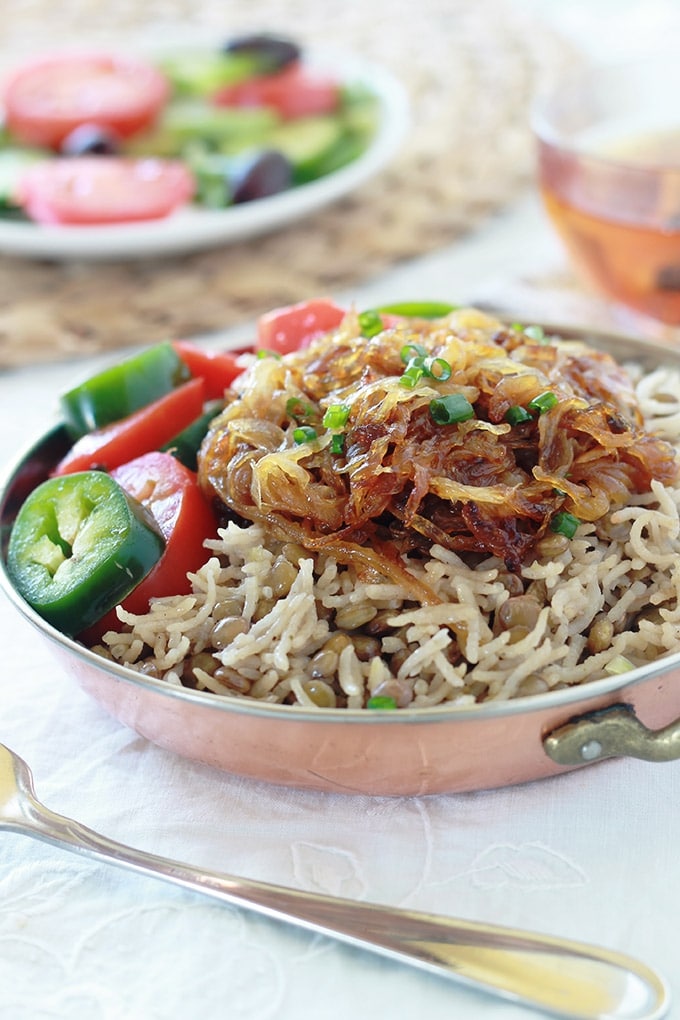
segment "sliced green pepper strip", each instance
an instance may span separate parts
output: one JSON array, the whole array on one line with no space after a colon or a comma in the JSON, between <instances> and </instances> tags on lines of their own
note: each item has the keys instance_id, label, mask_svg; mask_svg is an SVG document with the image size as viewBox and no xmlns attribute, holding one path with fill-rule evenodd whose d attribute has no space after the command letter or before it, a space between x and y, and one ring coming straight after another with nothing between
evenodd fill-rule
<instances>
[{"instance_id":1,"label":"sliced green pepper strip","mask_svg":"<svg viewBox=\"0 0 680 1020\"><path fill-rule=\"evenodd\" d=\"M407 317L431 319L442 318L456 310L457 306L441 302L428 302L409 301L379 306L376 312Z\"/></svg>"},{"instance_id":2,"label":"sliced green pepper strip","mask_svg":"<svg viewBox=\"0 0 680 1020\"><path fill-rule=\"evenodd\" d=\"M68 432L74 440L96 429L124 418L161 397L191 377L189 369L169 341L150 347L106 369L65 393L60 399L60 406Z\"/></svg>"},{"instance_id":3,"label":"sliced green pepper strip","mask_svg":"<svg viewBox=\"0 0 680 1020\"><path fill-rule=\"evenodd\" d=\"M197 467L197 457L198 451L212 421L224 406L224 401L216 400L208 403L205 407L205 412L167 443L160 447L161 451L169 453L188 468L195 471Z\"/></svg>"},{"instance_id":4,"label":"sliced green pepper strip","mask_svg":"<svg viewBox=\"0 0 680 1020\"><path fill-rule=\"evenodd\" d=\"M148 510L126 493L116 481L103 472L89 471L49 479L33 490L20 509L11 531L8 550L8 570L17 590L38 614L62 632L72 636L85 630L126 597L160 559L166 543Z\"/></svg>"}]
</instances>

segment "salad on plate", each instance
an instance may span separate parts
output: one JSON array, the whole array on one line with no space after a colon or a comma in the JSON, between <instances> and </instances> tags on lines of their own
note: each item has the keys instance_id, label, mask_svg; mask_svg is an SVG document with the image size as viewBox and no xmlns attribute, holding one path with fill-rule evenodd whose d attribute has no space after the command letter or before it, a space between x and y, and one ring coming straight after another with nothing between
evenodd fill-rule
<instances>
[{"instance_id":1,"label":"salad on plate","mask_svg":"<svg viewBox=\"0 0 680 1020\"><path fill-rule=\"evenodd\" d=\"M295 41L274 35L254 34L229 40L222 48L178 50L153 60L122 53L92 52L55 53L24 62L7 77L3 90L4 123L0 137L0 219L49 225L96 226L162 219L189 203L206 210L220 210L285 192L324 178L359 158L371 143L379 123L379 102L369 85L312 64Z\"/></svg>"}]
</instances>

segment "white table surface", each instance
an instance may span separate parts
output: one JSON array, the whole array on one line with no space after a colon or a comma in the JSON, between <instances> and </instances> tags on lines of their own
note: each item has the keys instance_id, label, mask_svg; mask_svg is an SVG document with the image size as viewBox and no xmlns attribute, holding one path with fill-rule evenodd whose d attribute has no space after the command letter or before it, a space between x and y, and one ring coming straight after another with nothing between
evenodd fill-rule
<instances>
[{"instance_id":1,"label":"white table surface","mask_svg":"<svg viewBox=\"0 0 680 1020\"><path fill-rule=\"evenodd\" d=\"M24 756L33 767L38 793L48 805L128 844L209 868L326 893L518 926L598 943L641 957L665 974L680 1005L680 863L680 765L617 760L516 788L418 799L350 797L287 790L216 772L158 749L108 717L58 667L6 599L0 599L0 629L3 663L0 691L0 739ZM104 866L14 834L3 834L0 858L0 1015L11 1020L185 1020L186 1016L235 1020L345 1020L349 1018L509 1020L534 1014L525 1009L219 904L161 883ZM409 297L472 299L506 275L519 228L527 242L524 258L511 261L513 272L560 257L535 199L529 196L461 245L393 273L352 295L361 303ZM107 359L13 371L0 376L0 458L3 463L54 417L57 393Z\"/></svg>"},{"instance_id":2,"label":"white table surface","mask_svg":"<svg viewBox=\"0 0 680 1020\"><path fill-rule=\"evenodd\" d=\"M0 598L0 739L29 760L40 797L51 807L125 843L204 867L320 892L528 928L605 945L642 958L667 976L680 1018L680 810L680 763L653 765L631 760L611 761L556 778L507 789L423 798L366 798L287 790L209 770L159 749L112 720L64 674L7 601ZM514 1020L537 1015L529 1010L217 903L201 896L72 855L18 835L2 833L0 857L0 1016L9 1020L218 1020L364 1020ZM561 258L535 197L528 196L463 243L393 272L346 296L361 304L415 297L469 300L493 290L495 283ZM53 420L59 392L110 358L0 373L0 463ZM249 336L247 324L236 335Z\"/></svg>"}]
</instances>

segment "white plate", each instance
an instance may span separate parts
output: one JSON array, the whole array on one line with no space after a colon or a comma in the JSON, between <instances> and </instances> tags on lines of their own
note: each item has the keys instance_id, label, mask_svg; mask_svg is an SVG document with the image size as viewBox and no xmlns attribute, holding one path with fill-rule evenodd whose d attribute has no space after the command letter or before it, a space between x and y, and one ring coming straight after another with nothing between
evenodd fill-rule
<instances>
[{"instance_id":1,"label":"white plate","mask_svg":"<svg viewBox=\"0 0 680 1020\"><path fill-rule=\"evenodd\" d=\"M378 97L380 114L378 130L368 149L350 164L322 178L276 195L220 210L186 207L161 220L91 227L41 224L0 220L0 252L13 255L63 260L78 259L125 259L178 254L235 242L269 232L310 214L346 195L380 171L396 154L404 138L408 124L408 102L402 85L383 68L353 58L317 54L309 61L337 75L343 81L361 81Z\"/></svg>"}]
</instances>

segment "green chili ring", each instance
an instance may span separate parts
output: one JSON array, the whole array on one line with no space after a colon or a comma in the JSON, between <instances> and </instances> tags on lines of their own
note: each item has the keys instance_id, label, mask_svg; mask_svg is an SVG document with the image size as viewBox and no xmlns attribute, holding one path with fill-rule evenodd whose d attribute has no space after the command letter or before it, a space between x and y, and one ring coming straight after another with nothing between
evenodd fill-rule
<instances>
[{"instance_id":1,"label":"green chili ring","mask_svg":"<svg viewBox=\"0 0 680 1020\"><path fill-rule=\"evenodd\" d=\"M126 597L160 559L165 547L165 542L152 516L138 501L129 496L113 478L103 472L88 471L50 478L33 490L20 509L11 531L8 550L8 570L16 589L40 616L67 635L75 636L92 625Z\"/></svg>"}]
</instances>

